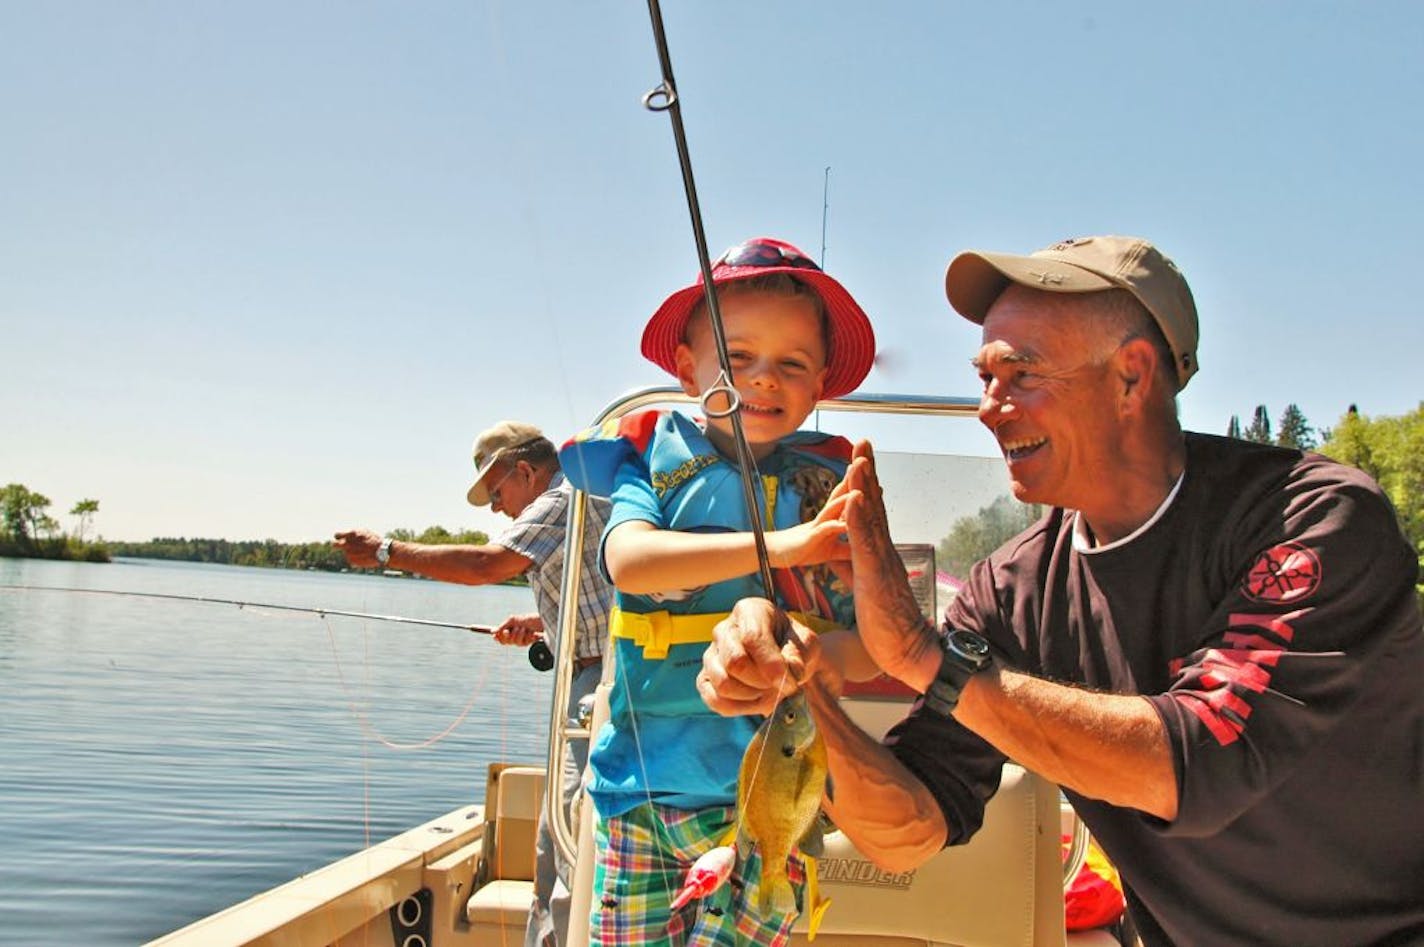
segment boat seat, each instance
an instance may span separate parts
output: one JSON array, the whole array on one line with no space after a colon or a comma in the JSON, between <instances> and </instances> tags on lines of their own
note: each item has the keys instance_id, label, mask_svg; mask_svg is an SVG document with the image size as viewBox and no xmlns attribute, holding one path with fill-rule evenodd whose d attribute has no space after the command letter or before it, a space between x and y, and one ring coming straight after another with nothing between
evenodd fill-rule
<instances>
[{"instance_id":1,"label":"boat seat","mask_svg":"<svg viewBox=\"0 0 1424 947\"><path fill-rule=\"evenodd\" d=\"M545 773L541 766L498 766L492 766L486 797L488 810L494 814L486 830L486 843L480 866L481 882L466 904L465 914L476 943L514 946L522 943L533 895L539 810L543 796Z\"/></svg>"},{"instance_id":2,"label":"boat seat","mask_svg":"<svg viewBox=\"0 0 1424 947\"><path fill-rule=\"evenodd\" d=\"M825 853L819 861L820 894L832 900L823 918L815 947L845 947L870 944L890 947L982 947L1011 944L1062 947L1064 940L1058 793L1055 785L1011 763L1003 768L1001 786L986 808L983 826L968 844L946 849L915 870L899 873L880 870L841 831L828 834ZM805 917L795 924L793 945L807 944Z\"/></svg>"}]
</instances>

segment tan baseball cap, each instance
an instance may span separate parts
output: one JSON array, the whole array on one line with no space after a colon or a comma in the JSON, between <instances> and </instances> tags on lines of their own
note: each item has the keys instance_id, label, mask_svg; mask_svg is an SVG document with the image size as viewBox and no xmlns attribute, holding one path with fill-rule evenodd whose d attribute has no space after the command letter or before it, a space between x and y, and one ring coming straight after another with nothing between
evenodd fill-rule
<instances>
[{"instance_id":1,"label":"tan baseball cap","mask_svg":"<svg viewBox=\"0 0 1424 947\"><path fill-rule=\"evenodd\" d=\"M467 493L468 502L477 506L484 506L490 503L489 491L483 482L504 452L544 438L543 433L536 426L516 421L501 421L478 436L473 445L473 458L477 471L475 481Z\"/></svg>"},{"instance_id":2,"label":"tan baseball cap","mask_svg":"<svg viewBox=\"0 0 1424 947\"><path fill-rule=\"evenodd\" d=\"M1119 236L1094 236L1065 240L1025 256L965 250L950 261L945 276L946 295L954 309L971 321L982 325L990 308L1010 282L1043 292L1086 293L1118 288L1127 290L1151 313L1171 349L1181 388L1197 370L1198 318L1190 288L1176 265L1147 241L1140 238Z\"/></svg>"}]
</instances>

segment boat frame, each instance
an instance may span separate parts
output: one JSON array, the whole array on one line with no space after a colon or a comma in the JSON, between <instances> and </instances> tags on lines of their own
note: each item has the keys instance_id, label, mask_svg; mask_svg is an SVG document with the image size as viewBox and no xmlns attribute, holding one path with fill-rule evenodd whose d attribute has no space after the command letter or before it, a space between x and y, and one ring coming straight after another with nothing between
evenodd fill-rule
<instances>
[{"instance_id":1,"label":"boat frame","mask_svg":"<svg viewBox=\"0 0 1424 947\"><path fill-rule=\"evenodd\" d=\"M576 826L555 792L544 792L545 772L558 772L569 739L587 739L606 716L612 664L606 663L590 727L571 726L565 721L574 655L576 609L561 609L550 717L549 750L546 768L490 764L484 805L467 805L151 942L149 947L323 947L510 947L521 944L532 891L534 826L543 817L561 854L575 865L571 917L568 947L586 947L593 872L592 805L584 794ZM1046 947L1110 947L1120 942L1108 932L1065 932L1062 893L1086 855L1086 832L1051 783L1010 763L986 810L984 826L968 844L944 850L915 871L897 874L880 870L839 831L830 832L821 865L822 891L835 901L815 942L822 947L995 947L1012 943ZM977 398L860 394L819 403L817 410L959 418L976 417ZM569 512L561 601L577 602L586 497L576 490ZM680 389L661 386L634 390L613 401L593 422L602 425L645 407L692 402ZM866 732L881 734L908 709L903 700L857 700L846 709ZM792 931L796 947L808 941L803 917ZM1059 843L1060 832L1073 839L1065 859Z\"/></svg>"}]
</instances>

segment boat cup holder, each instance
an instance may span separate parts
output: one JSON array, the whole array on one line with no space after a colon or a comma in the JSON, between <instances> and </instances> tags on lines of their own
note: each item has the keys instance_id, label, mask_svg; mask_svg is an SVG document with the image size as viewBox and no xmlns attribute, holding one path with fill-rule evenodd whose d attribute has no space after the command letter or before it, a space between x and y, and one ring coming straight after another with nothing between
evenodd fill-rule
<instances>
[{"instance_id":1,"label":"boat cup holder","mask_svg":"<svg viewBox=\"0 0 1424 947\"><path fill-rule=\"evenodd\" d=\"M389 909L389 916L392 929L392 942L400 947L429 947L431 935L430 912L432 894L429 890L424 888L411 895L407 896Z\"/></svg>"}]
</instances>

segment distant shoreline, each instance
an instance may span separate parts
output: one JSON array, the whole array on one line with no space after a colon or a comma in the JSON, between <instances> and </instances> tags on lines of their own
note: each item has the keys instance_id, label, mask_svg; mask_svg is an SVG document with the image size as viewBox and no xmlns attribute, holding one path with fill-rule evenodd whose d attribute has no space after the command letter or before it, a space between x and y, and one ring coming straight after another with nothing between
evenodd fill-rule
<instances>
[{"instance_id":1,"label":"distant shoreline","mask_svg":"<svg viewBox=\"0 0 1424 947\"><path fill-rule=\"evenodd\" d=\"M260 561L212 558L200 554L176 555L167 551L139 552L134 548L152 545L147 543L98 542L88 543L77 549L64 540L42 541L35 549L25 550L11 544L0 545L0 558L111 563L115 557L122 558L280 569L373 575L395 578L437 581L414 573L379 568L371 569L353 568L347 565L342 554L336 550L336 561L309 562L300 556L282 556L280 561ZM238 547L255 546L268 547L269 543L255 541L239 543L200 540L201 544L210 542ZM492 584L523 587L528 586L528 579L521 575L506 581ZM284 548L302 549L308 546L330 546L324 543Z\"/></svg>"}]
</instances>

